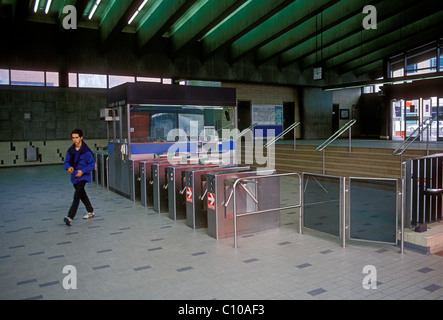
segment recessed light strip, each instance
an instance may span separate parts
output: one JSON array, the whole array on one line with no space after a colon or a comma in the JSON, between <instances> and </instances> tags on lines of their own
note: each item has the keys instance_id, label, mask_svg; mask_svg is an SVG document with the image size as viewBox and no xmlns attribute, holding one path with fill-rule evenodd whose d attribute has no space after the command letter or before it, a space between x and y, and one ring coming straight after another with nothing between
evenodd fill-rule
<instances>
[{"instance_id":1,"label":"recessed light strip","mask_svg":"<svg viewBox=\"0 0 443 320\"><path fill-rule=\"evenodd\" d=\"M47 14L49 11L52 1L53 0L48 0L46 4L45 10L45 14Z\"/></svg>"},{"instance_id":2,"label":"recessed light strip","mask_svg":"<svg viewBox=\"0 0 443 320\"><path fill-rule=\"evenodd\" d=\"M36 0L34 6L34 12L36 13L38 9L39 4L39 0Z\"/></svg>"},{"instance_id":3,"label":"recessed light strip","mask_svg":"<svg viewBox=\"0 0 443 320\"><path fill-rule=\"evenodd\" d=\"M99 5L101 1L102 0L96 0L95 5L94 3L93 7L88 16L89 21L93 16Z\"/></svg>"},{"instance_id":4,"label":"recessed light strip","mask_svg":"<svg viewBox=\"0 0 443 320\"><path fill-rule=\"evenodd\" d=\"M128 25L132 23L132 22L139 13L143 8L149 0L144 0L141 5L140 5L136 11L132 16L128 22Z\"/></svg>"}]
</instances>

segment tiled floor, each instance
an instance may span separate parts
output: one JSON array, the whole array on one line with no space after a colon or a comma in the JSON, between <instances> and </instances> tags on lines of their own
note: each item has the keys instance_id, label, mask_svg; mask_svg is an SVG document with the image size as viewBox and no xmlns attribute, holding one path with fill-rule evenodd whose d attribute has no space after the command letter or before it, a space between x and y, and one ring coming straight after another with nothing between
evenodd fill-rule
<instances>
[{"instance_id":1,"label":"tiled floor","mask_svg":"<svg viewBox=\"0 0 443 320\"><path fill-rule=\"evenodd\" d=\"M307 231L303 234L298 234L298 212L281 212L281 228L239 237L239 248L233 249L233 238L216 240L208 236L205 229L192 230L182 221L172 221L164 214L159 214L95 184L88 184L87 190L96 211L96 218L82 221L83 209L82 204L72 227L67 227L63 222L74 192L68 176L61 166L38 167L0 169L0 299L285 299L443 299L443 256L425 255L407 250L402 256L398 247L378 244L350 243L343 249L339 240ZM63 284L74 284L72 271L63 273L64 267L70 265L76 268L77 289L65 290ZM376 275L376 289L363 289L363 281L369 275ZM376 273L362 273L366 265L374 266ZM282 191L293 190L288 184Z\"/></svg>"}]
</instances>

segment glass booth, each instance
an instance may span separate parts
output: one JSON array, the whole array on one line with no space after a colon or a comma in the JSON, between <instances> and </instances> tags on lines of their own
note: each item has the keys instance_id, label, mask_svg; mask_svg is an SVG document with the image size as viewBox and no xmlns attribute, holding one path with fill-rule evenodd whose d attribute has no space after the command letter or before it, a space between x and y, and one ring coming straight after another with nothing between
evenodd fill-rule
<instances>
[{"instance_id":1,"label":"glass booth","mask_svg":"<svg viewBox=\"0 0 443 320\"><path fill-rule=\"evenodd\" d=\"M127 83L108 90L108 99L107 108L102 111L102 119L107 121L109 165L109 188L129 198L131 193L131 176L134 170L138 169L137 161L155 158L162 156L176 156L183 157L207 155L209 153L231 153L235 158L235 144L232 137L222 135L222 129L236 130L236 91L232 88L189 86L148 83Z\"/></svg>"}]
</instances>

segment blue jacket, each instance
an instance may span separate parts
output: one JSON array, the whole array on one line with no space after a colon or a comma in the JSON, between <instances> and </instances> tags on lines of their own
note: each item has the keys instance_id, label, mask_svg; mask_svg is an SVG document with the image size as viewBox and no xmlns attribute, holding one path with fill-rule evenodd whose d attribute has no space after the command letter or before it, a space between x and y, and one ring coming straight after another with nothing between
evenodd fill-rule
<instances>
[{"instance_id":1,"label":"blue jacket","mask_svg":"<svg viewBox=\"0 0 443 320\"><path fill-rule=\"evenodd\" d=\"M65 169L68 170L71 166L74 168L74 172L71 175L71 181L74 185L80 181L85 180L88 182L92 182L91 175L92 171L95 170L95 162L94 157L91 151L87 145L82 141L82 146L77 152L73 144L68 150L63 164ZM81 177L75 177L79 169L84 173Z\"/></svg>"}]
</instances>

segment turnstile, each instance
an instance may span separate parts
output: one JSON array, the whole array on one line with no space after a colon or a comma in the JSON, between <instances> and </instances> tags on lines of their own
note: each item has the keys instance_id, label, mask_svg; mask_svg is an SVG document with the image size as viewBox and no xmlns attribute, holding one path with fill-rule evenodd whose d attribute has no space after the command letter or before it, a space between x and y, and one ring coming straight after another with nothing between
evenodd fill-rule
<instances>
[{"instance_id":1,"label":"turnstile","mask_svg":"<svg viewBox=\"0 0 443 320\"><path fill-rule=\"evenodd\" d=\"M188 226L194 229L207 227L207 201L204 201L207 191L206 176L208 173L221 172L227 172L250 171L250 166L238 167L231 166L233 167L223 167L199 169L192 169L186 170L185 176L186 178L186 222Z\"/></svg>"},{"instance_id":2,"label":"turnstile","mask_svg":"<svg viewBox=\"0 0 443 320\"><path fill-rule=\"evenodd\" d=\"M152 170L152 166L157 163L167 163L171 165L168 160L163 158L164 159L156 159L141 161L139 162L140 182L139 186L140 188L140 197L141 203L144 207L153 206L153 183Z\"/></svg>"},{"instance_id":3,"label":"turnstile","mask_svg":"<svg viewBox=\"0 0 443 320\"><path fill-rule=\"evenodd\" d=\"M222 173L207 173L207 205L208 235L218 239L229 237L233 237L233 184L239 178L244 177L266 175L271 175L277 172L273 169L264 169L256 171ZM263 179L242 180L236 187L236 206L238 214L277 208L280 208L280 190L279 177L267 177ZM237 230L238 234L242 234L251 233L273 228L280 227L280 214L279 210L273 210L268 212L248 215L238 218L237 223Z\"/></svg>"},{"instance_id":4,"label":"turnstile","mask_svg":"<svg viewBox=\"0 0 443 320\"><path fill-rule=\"evenodd\" d=\"M173 220L181 220L186 218L186 189L185 178L186 170L193 169L198 169L218 167L217 165L209 164L205 165L171 166L166 168L166 173L168 188L168 217Z\"/></svg>"},{"instance_id":5,"label":"turnstile","mask_svg":"<svg viewBox=\"0 0 443 320\"><path fill-rule=\"evenodd\" d=\"M101 151L94 151L93 153L96 166L92 173L92 180L98 185L100 185L107 188L108 186L108 164L107 166L108 158L108 152L105 150Z\"/></svg>"},{"instance_id":6,"label":"turnstile","mask_svg":"<svg viewBox=\"0 0 443 320\"><path fill-rule=\"evenodd\" d=\"M153 183L153 210L159 213L168 211L168 188L167 169L172 166L180 167L183 166L188 167L192 165L192 161L188 159L189 163L185 163L181 164L173 163L165 162L167 163L156 163L151 166L151 175ZM199 164L197 162L195 165Z\"/></svg>"},{"instance_id":7,"label":"turnstile","mask_svg":"<svg viewBox=\"0 0 443 320\"><path fill-rule=\"evenodd\" d=\"M157 160L159 159L154 159L154 155L153 154L151 155L146 155L146 158L134 159L129 160L130 177L129 181L130 187L130 198L132 201L136 201L140 200L141 195L140 180L140 163L144 161L148 161Z\"/></svg>"}]
</instances>

